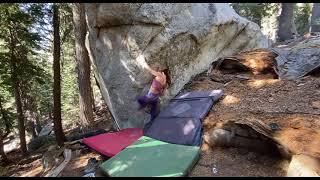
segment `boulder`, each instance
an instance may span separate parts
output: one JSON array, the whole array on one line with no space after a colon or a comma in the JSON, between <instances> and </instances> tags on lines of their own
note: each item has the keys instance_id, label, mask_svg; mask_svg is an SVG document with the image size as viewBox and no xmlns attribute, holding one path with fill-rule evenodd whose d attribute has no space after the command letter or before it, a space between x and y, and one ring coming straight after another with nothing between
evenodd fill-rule
<instances>
[{"instance_id":1,"label":"boulder","mask_svg":"<svg viewBox=\"0 0 320 180\"><path fill-rule=\"evenodd\" d=\"M111 3L85 4L86 19L88 27L88 33L86 39L86 46L103 96L119 128L142 127L149 121L150 115L144 111L138 111L137 97L148 90L153 77L144 67L147 65L154 69L159 71L167 69L170 73L170 79L172 83L161 99L161 107L167 103L169 99L175 96L192 77L208 69L211 63L224 56L232 55L237 52L246 51L259 48L268 48L272 42L262 34L258 25L240 16L226 3Z\"/></svg>"},{"instance_id":2,"label":"boulder","mask_svg":"<svg viewBox=\"0 0 320 180\"><path fill-rule=\"evenodd\" d=\"M320 63L319 59L320 55L320 37L315 37L313 38L309 38L299 42L293 42L292 45L288 44L289 45L282 45L275 47L270 50L277 54L276 61L277 65L275 69L277 73L281 79L295 79L300 78L306 75L319 69L320 67Z\"/></svg>"},{"instance_id":3,"label":"boulder","mask_svg":"<svg viewBox=\"0 0 320 180\"><path fill-rule=\"evenodd\" d=\"M287 177L320 177L320 162L318 159L311 156L303 155L294 155L291 160L289 167L287 171Z\"/></svg>"}]
</instances>

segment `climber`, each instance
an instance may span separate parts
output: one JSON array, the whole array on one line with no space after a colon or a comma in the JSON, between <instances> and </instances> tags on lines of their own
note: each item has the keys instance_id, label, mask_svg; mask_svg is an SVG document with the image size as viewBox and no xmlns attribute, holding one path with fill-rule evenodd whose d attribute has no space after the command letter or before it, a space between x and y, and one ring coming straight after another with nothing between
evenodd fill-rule
<instances>
[{"instance_id":1,"label":"climber","mask_svg":"<svg viewBox=\"0 0 320 180\"><path fill-rule=\"evenodd\" d=\"M155 76L155 77L152 82L151 86L147 94L143 96L138 97L137 101L138 101L140 106L139 109L140 110L145 107L149 104L151 105L151 109L150 112L151 116L151 120L152 120L156 117L157 113L157 106L159 97L163 94L164 90L169 86L169 81L168 83L167 77L169 77L168 72L168 70L164 70L163 72L159 72L155 71L150 68L147 68L147 69L151 74Z\"/></svg>"}]
</instances>

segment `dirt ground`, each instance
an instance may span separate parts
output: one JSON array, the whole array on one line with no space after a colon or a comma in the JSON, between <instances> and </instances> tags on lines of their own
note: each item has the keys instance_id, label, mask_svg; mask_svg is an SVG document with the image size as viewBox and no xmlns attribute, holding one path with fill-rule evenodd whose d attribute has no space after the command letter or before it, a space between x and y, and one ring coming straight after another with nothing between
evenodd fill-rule
<instances>
[{"instance_id":1,"label":"dirt ground","mask_svg":"<svg viewBox=\"0 0 320 180\"><path fill-rule=\"evenodd\" d=\"M203 151L201 154L200 159L193 169L189 175L191 177L231 177L229 176L238 177L281 177L286 175L286 169L288 168L289 162L280 157L275 155L261 154L254 152L250 152L246 149L232 148L225 148L218 147L214 151L210 152ZM213 168L215 168L215 174L213 169Z\"/></svg>"},{"instance_id":2,"label":"dirt ground","mask_svg":"<svg viewBox=\"0 0 320 180\"><path fill-rule=\"evenodd\" d=\"M204 122L205 133L217 127L226 122L243 118L256 118L268 124L273 123L279 124L281 128L309 128L319 133L320 125L320 77L308 76L298 80L290 81L274 79L274 74L254 75L248 72L243 72L231 73L223 71L209 76L204 73L197 76L185 86L184 90L188 91L195 90L203 90L222 89L224 93L223 98L215 104ZM205 143L202 148L200 159L188 176L261 176L266 177L285 176L289 161L278 155L266 154L261 154L238 148L220 148L222 147L211 148ZM30 155L18 163L12 163L6 170L5 176L41 176L43 171L41 163L42 152L37 152ZM60 175L68 177L73 176L79 177L84 175L83 170L87 163L88 159L94 157L98 159L100 163L103 162L103 157L96 153L89 150L83 150L80 156L75 157L71 161ZM103 119L98 123L96 127L110 126L110 118L107 123ZM19 159L18 152L13 152L8 155L14 161ZM213 75L215 79L224 79L223 83L212 80ZM101 172L97 171L95 176L104 176ZM214 173L213 168L217 171Z\"/></svg>"},{"instance_id":3,"label":"dirt ground","mask_svg":"<svg viewBox=\"0 0 320 180\"><path fill-rule=\"evenodd\" d=\"M68 165L62 172L59 176L64 177L81 177L85 175L84 170L86 166L89 159L91 158L95 158L99 161L99 165L100 164L106 160L106 159L99 154L95 152L89 150L85 150L85 152L81 153L81 155L72 159L68 164ZM104 175L100 170L99 172L99 168L96 168L95 175L97 177L103 177Z\"/></svg>"},{"instance_id":4,"label":"dirt ground","mask_svg":"<svg viewBox=\"0 0 320 180\"><path fill-rule=\"evenodd\" d=\"M204 125L205 133L216 127L221 127L225 123L232 120L239 120L243 118L254 118L262 121L267 124L272 123L277 123L282 129L289 128L297 129L302 128L309 128L315 131L319 132L320 126L320 108L318 104L320 101L320 80L318 77L308 76L298 80L290 81L274 79L274 74L254 75L248 72L239 72L230 74L226 71L217 71L207 77L205 73L194 78L189 84L185 86L185 91L198 90L223 89L224 97L217 103L214 106L207 117L204 121ZM200 160L191 171L190 176L262 176L264 177L285 176L289 161L278 155L273 155L261 154L237 148L222 148L218 147L214 148L204 144ZM212 80L213 75L215 80L219 78L225 80L223 84ZM217 173L213 173L212 167L216 167ZM308 135L304 132L300 138Z\"/></svg>"},{"instance_id":5,"label":"dirt ground","mask_svg":"<svg viewBox=\"0 0 320 180\"><path fill-rule=\"evenodd\" d=\"M225 86L225 84L212 81L203 74L195 78L191 83L187 85L186 90L199 90L222 89L224 93L224 97L217 103L213 107L208 116L204 121L204 128L209 129L221 123L231 120L235 120L247 117L254 117L261 120L267 124L272 123L278 123L282 127L291 127L295 128L304 127L310 128L314 130L320 130L320 120L319 122L320 108L316 104L320 102L320 78L311 76L305 77L303 79L292 81L273 79L271 74L253 76L249 73L236 73L232 74L220 75L223 77L228 77L233 80ZM249 80L245 80L235 77L240 76L250 78Z\"/></svg>"}]
</instances>

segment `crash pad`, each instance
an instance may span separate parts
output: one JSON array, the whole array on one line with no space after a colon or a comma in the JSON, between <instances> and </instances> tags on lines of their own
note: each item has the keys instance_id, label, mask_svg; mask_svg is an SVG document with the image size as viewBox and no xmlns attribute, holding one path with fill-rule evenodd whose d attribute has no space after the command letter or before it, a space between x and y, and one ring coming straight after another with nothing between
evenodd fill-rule
<instances>
[{"instance_id":1,"label":"crash pad","mask_svg":"<svg viewBox=\"0 0 320 180\"><path fill-rule=\"evenodd\" d=\"M196 118L167 118L157 117L147 129L144 129L144 135L149 137L170 143L183 145L196 146L200 146L202 141L202 125L200 119Z\"/></svg>"},{"instance_id":2,"label":"crash pad","mask_svg":"<svg viewBox=\"0 0 320 180\"><path fill-rule=\"evenodd\" d=\"M193 117L202 119L203 118L207 115L211 108L213 104L213 103L212 99L208 98L204 98L200 99L194 99L192 100L190 99L182 101L183 100L175 101L171 101L165 109L160 112L158 116L161 117L168 117L166 118L175 117L179 117L184 118Z\"/></svg>"},{"instance_id":3,"label":"crash pad","mask_svg":"<svg viewBox=\"0 0 320 180\"><path fill-rule=\"evenodd\" d=\"M196 91L183 93L172 99L166 108L160 112L158 116L161 117L166 117L171 118L169 117L194 118L198 118L203 119L208 113L213 105L213 103L221 98L223 94L221 90L214 90L210 91Z\"/></svg>"},{"instance_id":4,"label":"crash pad","mask_svg":"<svg viewBox=\"0 0 320 180\"><path fill-rule=\"evenodd\" d=\"M106 161L100 165L101 170L109 176L116 177L157 177L180 176L186 176L193 167L198 160L200 151L199 147L172 144L157 140L146 136L141 136L138 140L115 156Z\"/></svg>"},{"instance_id":5,"label":"crash pad","mask_svg":"<svg viewBox=\"0 0 320 180\"><path fill-rule=\"evenodd\" d=\"M222 90L212 90L208 91L197 91L187 92L181 93L171 100L167 106L159 114L154 120L150 121L144 129L144 134L149 137L163 141L175 144L187 145L192 146L200 146L202 142L202 127L201 120L205 118L212 107L214 102L220 99L223 95Z\"/></svg>"},{"instance_id":6,"label":"crash pad","mask_svg":"<svg viewBox=\"0 0 320 180\"><path fill-rule=\"evenodd\" d=\"M85 144L96 151L106 156L111 157L117 154L122 150L137 140L142 136L143 136L143 130L138 128L126 128L128 129L124 129L117 132L112 132L106 133L91 137L82 139L84 144Z\"/></svg>"},{"instance_id":7,"label":"crash pad","mask_svg":"<svg viewBox=\"0 0 320 180\"><path fill-rule=\"evenodd\" d=\"M181 100L203 98L208 98L208 97L212 99L213 101L217 101L219 99L223 96L223 91L221 90L211 90L207 91L194 91L181 93L171 100Z\"/></svg>"}]
</instances>

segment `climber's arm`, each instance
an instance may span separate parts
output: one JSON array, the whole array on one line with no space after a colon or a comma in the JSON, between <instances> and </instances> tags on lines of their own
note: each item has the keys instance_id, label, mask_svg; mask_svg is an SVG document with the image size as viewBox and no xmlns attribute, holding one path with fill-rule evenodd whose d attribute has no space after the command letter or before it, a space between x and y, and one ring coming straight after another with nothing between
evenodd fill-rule
<instances>
[{"instance_id":1,"label":"climber's arm","mask_svg":"<svg viewBox=\"0 0 320 180\"><path fill-rule=\"evenodd\" d=\"M157 77L157 76L161 76L162 75L161 72L154 71L154 70L149 67L148 68L147 70L153 75Z\"/></svg>"},{"instance_id":2,"label":"climber's arm","mask_svg":"<svg viewBox=\"0 0 320 180\"><path fill-rule=\"evenodd\" d=\"M161 76L161 72L154 71L154 70L150 68L150 67L145 61L145 57L142 55L141 55L137 57L137 61L138 61L140 65L142 65L143 68L149 71L152 75L157 76Z\"/></svg>"}]
</instances>

